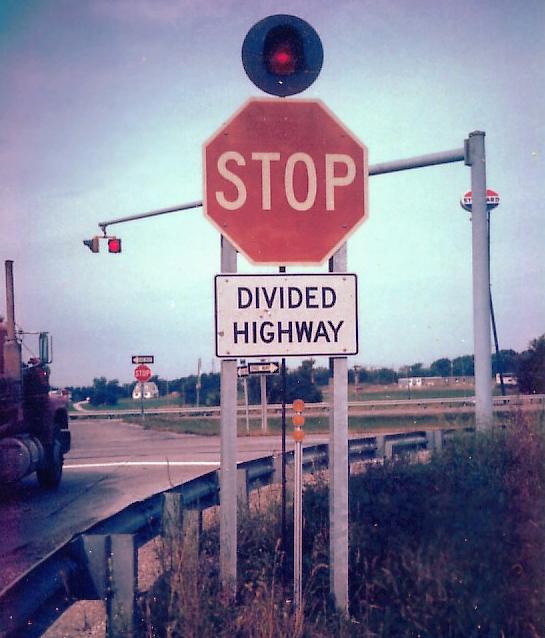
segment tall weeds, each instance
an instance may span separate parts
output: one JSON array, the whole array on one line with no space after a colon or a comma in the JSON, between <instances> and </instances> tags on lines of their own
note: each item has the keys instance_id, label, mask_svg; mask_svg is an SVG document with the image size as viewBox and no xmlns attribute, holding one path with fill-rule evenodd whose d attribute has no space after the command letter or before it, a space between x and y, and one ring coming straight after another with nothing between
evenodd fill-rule
<instances>
[{"instance_id":1,"label":"tall weeds","mask_svg":"<svg viewBox=\"0 0 545 638\"><path fill-rule=\"evenodd\" d=\"M543 427L518 414L508 426L488 434L457 438L423 465L402 461L371 467L364 473L350 478L350 619L336 615L329 598L328 499L327 482L318 480L305 489L303 538L304 560L304 615L295 615L290 586L292 542L281 552L279 503L273 499L240 512L239 547L239 584L236 602L224 598L218 582L218 530L214 525L203 536L200 557L178 555L146 599L146 629L148 637L209 636L250 638L359 636L372 637L471 638L475 636L536 638L545 634L545 439Z\"/></svg>"}]
</instances>

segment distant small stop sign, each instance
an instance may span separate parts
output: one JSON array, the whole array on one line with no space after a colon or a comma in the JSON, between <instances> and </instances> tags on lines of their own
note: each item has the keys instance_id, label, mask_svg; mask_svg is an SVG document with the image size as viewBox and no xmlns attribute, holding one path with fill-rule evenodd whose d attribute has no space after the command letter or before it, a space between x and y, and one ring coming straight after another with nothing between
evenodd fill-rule
<instances>
[{"instance_id":1,"label":"distant small stop sign","mask_svg":"<svg viewBox=\"0 0 545 638\"><path fill-rule=\"evenodd\" d=\"M152 372L148 365L141 364L136 367L134 371L134 375L137 381L145 383L152 377Z\"/></svg>"},{"instance_id":2,"label":"distant small stop sign","mask_svg":"<svg viewBox=\"0 0 545 638\"><path fill-rule=\"evenodd\" d=\"M237 113L208 140L204 147L204 213L221 233L253 263L281 265L322 263L334 253L367 215L367 149L319 100L288 100L250 99Z\"/></svg>"}]
</instances>

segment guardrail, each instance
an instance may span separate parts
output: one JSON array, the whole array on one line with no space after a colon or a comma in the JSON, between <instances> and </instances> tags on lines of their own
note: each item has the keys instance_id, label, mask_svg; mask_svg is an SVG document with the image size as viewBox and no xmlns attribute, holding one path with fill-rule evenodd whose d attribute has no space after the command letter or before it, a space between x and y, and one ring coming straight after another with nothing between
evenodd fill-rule
<instances>
[{"instance_id":1,"label":"guardrail","mask_svg":"<svg viewBox=\"0 0 545 638\"><path fill-rule=\"evenodd\" d=\"M136 626L138 548L158 535L180 538L180 529L184 530L183 542L188 545L190 551L198 551L198 535L202 525L202 511L219 503L219 476L217 470L132 504L74 537L28 571L0 594L0 638L32 637L39 636L76 600L102 600L106 601L107 638L121 638L131 634ZM404 453L442 448L444 442L461 430L423 430L415 432L368 436L349 440L349 468L356 462L387 458ZM268 456L238 464L239 500L247 502L251 490L281 481L281 456ZM305 473L328 466L328 445L322 444L304 448L303 465ZM286 455L289 481L293 470L293 451Z\"/></svg>"},{"instance_id":2,"label":"guardrail","mask_svg":"<svg viewBox=\"0 0 545 638\"><path fill-rule=\"evenodd\" d=\"M463 397L420 399L418 398L397 400L363 401L352 401L348 403L349 414L384 410L390 408L403 408L424 409L428 407L459 408L475 408L475 396ZM172 406L174 407L145 408L145 414L150 416L167 414L181 416L220 417L220 406L204 406L200 407ZM541 394L537 395L523 395L499 396L493 397L493 408L497 410L532 406L545 408L545 395ZM133 409L105 410L78 410L70 411L70 419L91 419L102 418L106 419L121 418L125 416L138 416L142 413L140 408ZM330 403L326 402L306 404L306 414L327 413L330 408ZM272 404L267 406L268 415L272 416L280 414L282 410L281 404ZM248 405L249 414L257 417L261 415L261 405ZM237 408L239 414L245 414L246 407L240 404Z\"/></svg>"}]
</instances>

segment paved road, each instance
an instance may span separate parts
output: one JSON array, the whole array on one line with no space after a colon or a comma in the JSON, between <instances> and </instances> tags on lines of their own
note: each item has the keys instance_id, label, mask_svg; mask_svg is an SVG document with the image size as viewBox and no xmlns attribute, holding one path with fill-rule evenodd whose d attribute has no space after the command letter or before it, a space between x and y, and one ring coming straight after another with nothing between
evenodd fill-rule
<instances>
[{"instance_id":1,"label":"paved road","mask_svg":"<svg viewBox=\"0 0 545 638\"><path fill-rule=\"evenodd\" d=\"M219 437L205 437L144 430L139 426L111 420L72 422L72 449L66 458L63 480L57 492L47 492L40 489L34 476L0 493L0 591L38 560L79 532L133 502L210 471L219 466ZM280 437L244 437L238 439L238 461L273 454L281 449ZM308 444L327 441L326 434L308 438Z\"/></svg>"}]
</instances>

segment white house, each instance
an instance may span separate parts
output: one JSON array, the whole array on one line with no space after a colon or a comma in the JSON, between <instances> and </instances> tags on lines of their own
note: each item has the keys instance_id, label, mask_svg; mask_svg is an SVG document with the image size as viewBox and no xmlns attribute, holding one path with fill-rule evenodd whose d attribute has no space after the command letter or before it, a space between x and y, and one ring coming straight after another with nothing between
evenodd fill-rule
<instances>
[{"instance_id":1,"label":"white house","mask_svg":"<svg viewBox=\"0 0 545 638\"><path fill-rule=\"evenodd\" d=\"M132 399L141 399L141 392L142 384L144 387L144 399L154 399L159 397L159 393L157 385L153 382L147 382L143 384L141 383L136 383L133 390L132 395Z\"/></svg>"}]
</instances>

